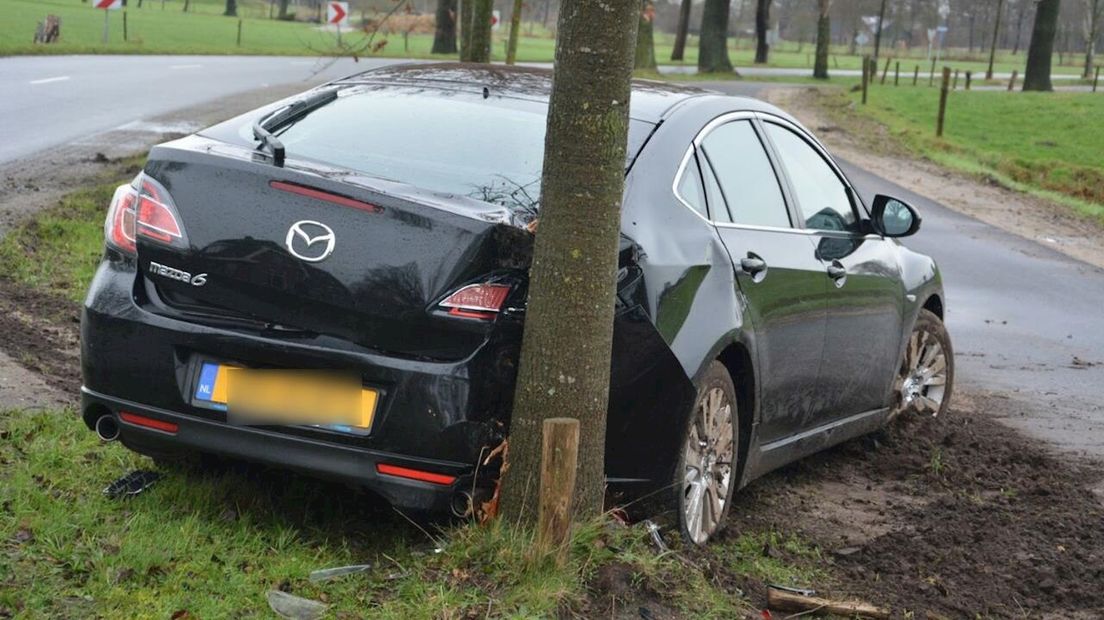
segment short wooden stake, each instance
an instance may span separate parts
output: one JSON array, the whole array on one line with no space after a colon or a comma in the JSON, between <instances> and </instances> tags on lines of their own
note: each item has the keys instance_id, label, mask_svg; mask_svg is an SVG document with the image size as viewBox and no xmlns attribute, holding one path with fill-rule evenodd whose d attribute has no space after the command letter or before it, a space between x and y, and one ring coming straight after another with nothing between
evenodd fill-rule
<instances>
[{"instance_id":1,"label":"short wooden stake","mask_svg":"<svg viewBox=\"0 0 1104 620\"><path fill-rule=\"evenodd\" d=\"M895 64L895 73L894 86L898 86L899 85L899 81L900 63L898 60Z\"/></svg>"},{"instance_id":2,"label":"short wooden stake","mask_svg":"<svg viewBox=\"0 0 1104 620\"><path fill-rule=\"evenodd\" d=\"M242 21L240 18L237 25L237 38L236 42L238 47L242 46L241 45L242 39Z\"/></svg>"},{"instance_id":3,"label":"short wooden stake","mask_svg":"<svg viewBox=\"0 0 1104 620\"><path fill-rule=\"evenodd\" d=\"M1018 70L1013 70L1008 86L1008 91L1014 90L1016 82L1018 75Z\"/></svg>"},{"instance_id":4,"label":"short wooden stake","mask_svg":"<svg viewBox=\"0 0 1104 620\"><path fill-rule=\"evenodd\" d=\"M932 59L929 81L929 87L934 85L934 79L936 63L936 59Z\"/></svg>"},{"instance_id":5,"label":"short wooden stake","mask_svg":"<svg viewBox=\"0 0 1104 620\"><path fill-rule=\"evenodd\" d=\"M861 100L863 105L867 105L868 95L868 85L870 77L870 65L869 56L863 56L863 67L861 87L862 95Z\"/></svg>"},{"instance_id":6,"label":"short wooden stake","mask_svg":"<svg viewBox=\"0 0 1104 620\"><path fill-rule=\"evenodd\" d=\"M917 86L918 82L918 78L920 69L920 65L916 65L915 68L914 72L914 76L912 84L913 86Z\"/></svg>"},{"instance_id":7,"label":"short wooden stake","mask_svg":"<svg viewBox=\"0 0 1104 620\"><path fill-rule=\"evenodd\" d=\"M944 132L945 114L950 87L951 75L951 71L950 67L944 67L943 71L937 122L937 137L942 137Z\"/></svg>"},{"instance_id":8,"label":"short wooden stake","mask_svg":"<svg viewBox=\"0 0 1104 620\"><path fill-rule=\"evenodd\" d=\"M1100 79L1101 67L1098 65L1095 70L1094 80L1093 83L1092 92L1097 92L1099 80Z\"/></svg>"},{"instance_id":9,"label":"short wooden stake","mask_svg":"<svg viewBox=\"0 0 1104 620\"><path fill-rule=\"evenodd\" d=\"M538 552L542 554L554 552L557 562L562 564L567 555L572 513L573 494L576 477L580 426L578 420L573 418L549 418L543 422L542 453L537 544Z\"/></svg>"},{"instance_id":10,"label":"short wooden stake","mask_svg":"<svg viewBox=\"0 0 1104 620\"><path fill-rule=\"evenodd\" d=\"M887 58L881 78L880 82L883 86L886 82L888 71L890 66L891 60Z\"/></svg>"},{"instance_id":11,"label":"short wooden stake","mask_svg":"<svg viewBox=\"0 0 1104 620\"><path fill-rule=\"evenodd\" d=\"M955 68L954 73L953 82L952 86L952 90L957 90L958 83L959 77L959 70Z\"/></svg>"},{"instance_id":12,"label":"short wooden stake","mask_svg":"<svg viewBox=\"0 0 1104 620\"><path fill-rule=\"evenodd\" d=\"M128 32L127 13L124 9L122 18L123 26L123 36L124 42L128 42Z\"/></svg>"},{"instance_id":13,"label":"short wooden stake","mask_svg":"<svg viewBox=\"0 0 1104 620\"><path fill-rule=\"evenodd\" d=\"M966 71L965 76L965 90L970 90L972 78L972 71Z\"/></svg>"}]
</instances>

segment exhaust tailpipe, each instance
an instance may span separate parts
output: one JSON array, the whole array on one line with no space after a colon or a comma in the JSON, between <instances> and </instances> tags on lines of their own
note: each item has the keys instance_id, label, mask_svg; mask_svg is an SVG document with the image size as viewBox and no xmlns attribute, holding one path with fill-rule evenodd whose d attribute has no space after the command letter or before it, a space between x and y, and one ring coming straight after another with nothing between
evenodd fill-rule
<instances>
[{"instance_id":1,"label":"exhaust tailpipe","mask_svg":"<svg viewBox=\"0 0 1104 620\"><path fill-rule=\"evenodd\" d=\"M450 503L450 511L453 516L460 518L470 518L475 512L476 507L490 500L493 496L493 489L478 487L474 489L474 495L472 490L465 490L457 491L452 497Z\"/></svg>"},{"instance_id":2,"label":"exhaust tailpipe","mask_svg":"<svg viewBox=\"0 0 1104 620\"><path fill-rule=\"evenodd\" d=\"M103 415L97 419L94 427L97 435L103 442L110 442L116 440L120 434L120 430L115 418L111 415Z\"/></svg>"}]
</instances>

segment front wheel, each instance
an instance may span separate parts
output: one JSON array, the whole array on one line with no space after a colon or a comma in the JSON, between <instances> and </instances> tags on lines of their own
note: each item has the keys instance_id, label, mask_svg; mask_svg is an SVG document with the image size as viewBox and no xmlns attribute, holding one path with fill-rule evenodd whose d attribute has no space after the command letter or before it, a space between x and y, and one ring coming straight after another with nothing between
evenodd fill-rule
<instances>
[{"instance_id":1,"label":"front wheel","mask_svg":"<svg viewBox=\"0 0 1104 620\"><path fill-rule=\"evenodd\" d=\"M692 542L701 546L721 530L729 510L736 483L735 478L738 464L739 424L734 386L731 377L723 364L713 361L700 385L693 410L688 421L681 457L675 473L675 480L681 533Z\"/></svg>"},{"instance_id":2,"label":"front wheel","mask_svg":"<svg viewBox=\"0 0 1104 620\"><path fill-rule=\"evenodd\" d=\"M954 381L954 362L952 345L947 331L941 319L930 311L922 309L907 344L894 386L894 401L890 419L906 413L936 416L944 413L949 405Z\"/></svg>"}]
</instances>

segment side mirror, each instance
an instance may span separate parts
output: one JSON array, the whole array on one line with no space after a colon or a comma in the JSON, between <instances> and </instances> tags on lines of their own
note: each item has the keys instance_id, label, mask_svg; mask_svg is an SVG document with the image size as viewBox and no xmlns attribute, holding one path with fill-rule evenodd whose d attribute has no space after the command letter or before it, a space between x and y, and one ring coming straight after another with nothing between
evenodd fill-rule
<instances>
[{"instance_id":1,"label":"side mirror","mask_svg":"<svg viewBox=\"0 0 1104 620\"><path fill-rule=\"evenodd\" d=\"M912 235L919 230L922 220L914 207L898 199L883 195L878 195L873 199L871 224L875 232L886 237L903 237Z\"/></svg>"}]
</instances>

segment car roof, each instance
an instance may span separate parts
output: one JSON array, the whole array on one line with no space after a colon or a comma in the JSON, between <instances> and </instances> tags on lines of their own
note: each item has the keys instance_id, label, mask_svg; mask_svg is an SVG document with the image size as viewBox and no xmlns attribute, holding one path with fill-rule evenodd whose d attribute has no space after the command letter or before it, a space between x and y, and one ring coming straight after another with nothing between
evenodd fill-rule
<instances>
[{"instance_id":1,"label":"car roof","mask_svg":"<svg viewBox=\"0 0 1104 620\"><path fill-rule=\"evenodd\" d=\"M481 92L485 87L490 94L547 103L550 96L553 73L551 69L536 67L447 62L443 63L407 63L387 66L355 74L332 83L337 84L365 84L413 86L451 91ZM652 80L633 79L630 116L635 120L657 123L676 106L694 98L714 98L722 95L701 88ZM738 103L737 108L743 110L776 111L773 107L754 99L739 97L724 97Z\"/></svg>"}]
</instances>

